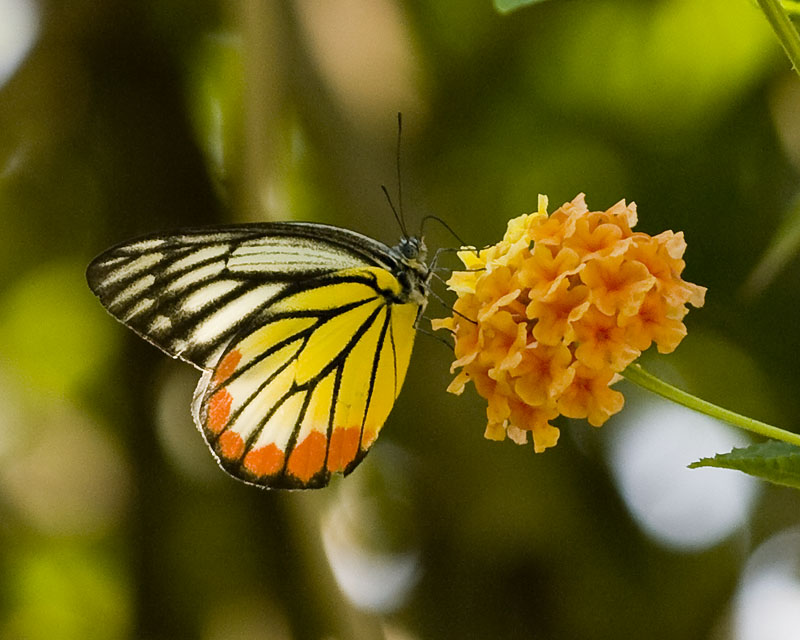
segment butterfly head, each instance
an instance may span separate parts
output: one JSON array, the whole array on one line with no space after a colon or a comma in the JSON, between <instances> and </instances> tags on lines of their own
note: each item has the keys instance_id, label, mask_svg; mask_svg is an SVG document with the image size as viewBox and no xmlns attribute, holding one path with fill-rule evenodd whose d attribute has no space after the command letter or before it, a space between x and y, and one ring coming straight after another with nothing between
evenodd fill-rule
<instances>
[{"instance_id":1,"label":"butterfly head","mask_svg":"<svg viewBox=\"0 0 800 640\"><path fill-rule=\"evenodd\" d=\"M414 236L405 236L391 251L400 264L400 272L396 274L404 286L408 299L415 301L422 304L427 297L428 287L428 282L431 272L426 262L427 250L423 238Z\"/></svg>"}]
</instances>

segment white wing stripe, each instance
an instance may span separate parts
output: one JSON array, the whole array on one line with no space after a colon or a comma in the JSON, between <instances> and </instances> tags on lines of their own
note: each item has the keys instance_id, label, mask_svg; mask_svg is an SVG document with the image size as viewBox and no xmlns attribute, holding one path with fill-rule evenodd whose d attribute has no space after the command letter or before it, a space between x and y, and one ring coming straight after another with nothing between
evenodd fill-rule
<instances>
[{"instance_id":1,"label":"white wing stripe","mask_svg":"<svg viewBox=\"0 0 800 640\"><path fill-rule=\"evenodd\" d=\"M192 285L212 278L220 274L223 270L225 265L224 261L218 261L211 264L189 271L172 281L165 289L165 293L175 293L188 288Z\"/></svg>"},{"instance_id":2,"label":"white wing stripe","mask_svg":"<svg viewBox=\"0 0 800 640\"><path fill-rule=\"evenodd\" d=\"M133 253L138 253L151 250L157 247L164 245L166 241L160 238L155 238L157 239L144 240L132 243L126 246L126 251Z\"/></svg>"},{"instance_id":3,"label":"white wing stripe","mask_svg":"<svg viewBox=\"0 0 800 640\"><path fill-rule=\"evenodd\" d=\"M145 291L155 283L155 275L147 275L140 278L120 291L109 303L109 307L116 307L122 305Z\"/></svg>"},{"instance_id":4,"label":"white wing stripe","mask_svg":"<svg viewBox=\"0 0 800 640\"><path fill-rule=\"evenodd\" d=\"M170 274L184 270L196 264L224 255L229 249L229 245L219 245L200 249L191 253L188 255L177 260L164 270L164 274Z\"/></svg>"},{"instance_id":5,"label":"white wing stripe","mask_svg":"<svg viewBox=\"0 0 800 640\"><path fill-rule=\"evenodd\" d=\"M105 276L99 286L103 288L127 278L132 277L146 270L159 262L163 257L161 253L152 253L143 255L115 269Z\"/></svg>"},{"instance_id":6,"label":"white wing stripe","mask_svg":"<svg viewBox=\"0 0 800 640\"><path fill-rule=\"evenodd\" d=\"M157 315L151 322L148 330L153 333L158 334L166 333L170 329L172 325L172 321L167 317L163 315Z\"/></svg>"},{"instance_id":7,"label":"white wing stripe","mask_svg":"<svg viewBox=\"0 0 800 640\"><path fill-rule=\"evenodd\" d=\"M305 244L295 244L294 246L261 240L257 244L253 243L241 246L232 253L228 261L228 267L231 271L252 272L273 272L283 270L288 266L298 266L311 267L317 269L325 265L336 264L337 269L364 266L364 261L350 254L333 249L321 248Z\"/></svg>"},{"instance_id":8,"label":"white wing stripe","mask_svg":"<svg viewBox=\"0 0 800 640\"><path fill-rule=\"evenodd\" d=\"M189 313L193 313L215 302L220 298L230 293L240 286L239 282L231 280L220 280L209 284L194 291L185 298L181 304L181 311Z\"/></svg>"},{"instance_id":9,"label":"white wing stripe","mask_svg":"<svg viewBox=\"0 0 800 640\"><path fill-rule=\"evenodd\" d=\"M147 310L154 304L154 300L150 298L143 298L138 300L134 306L125 314L125 320L128 321L137 315Z\"/></svg>"},{"instance_id":10,"label":"white wing stripe","mask_svg":"<svg viewBox=\"0 0 800 640\"><path fill-rule=\"evenodd\" d=\"M283 290L284 284L269 284L260 286L245 293L204 318L192 333L189 339L189 343L205 343L212 342L214 338L220 335L241 320L249 316L255 309L265 306L271 298Z\"/></svg>"}]
</instances>

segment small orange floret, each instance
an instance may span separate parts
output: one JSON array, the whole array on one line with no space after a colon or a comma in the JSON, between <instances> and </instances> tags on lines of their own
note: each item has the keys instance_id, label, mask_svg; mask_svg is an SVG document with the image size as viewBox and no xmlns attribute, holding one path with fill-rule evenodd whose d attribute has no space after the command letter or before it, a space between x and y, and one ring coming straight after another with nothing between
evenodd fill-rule
<instances>
[{"instance_id":1,"label":"small orange floret","mask_svg":"<svg viewBox=\"0 0 800 640\"><path fill-rule=\"evenodd\" d=\"M622 409L624 402L622 394L608 387L619 377L609 369L592 369L579 363L575 363L575 376L572 383L559 398L558 405L561 414L573 418L586 418L594 426L601 426L609 417Z\"/></svg>"},{"instance_id":2,"label":"small orange floret","mask_svg":"<svg viewBox=\"0 0 800 640\"><path fill-rule=\"evenodd\" d=\"M582 269L580 257L577 252L569 248L562 248L554 254L552 248L541 244L535 246L531 254L532 259L524 262L521 267L518 278L520 283L529 289L529 297L534 298L544 298L551 294L561 283L561 282Z\"/></svg>"},{"instance_id":3,"label":"small orange floret","mask_svg":"<svg viewBox=\"0 0 800 640\"><path fill-rule=\"evenodd\" d=\"M480 395L488 399L486 437L525 443L530 430L537 453L556 444L559 431L549 423L558 415L585 419L597 427L622 408L624 397L610 388L623 370L654 342L662 354L674 350L687 331L682 321L689 305L701 307L706 289L683 280L685 242L682 233L665 232L656 236L632 231L637 221L636 206L622 201L605 211L589 211L582 193L548 216L546 197L540 196L538 212L510 220L503 241L484 250L463 249L458 253L467 271L454 272L447 285L459 295L451 318L434 321L434 329L446 329L454 333L456 359L451 368L460 370L447 390L459 395L470 380Z\"/></svg>"},{"instance_id":4,"label":"small orange floret","mask_svg":"<svg viewBox=\"0 0 800 640\"><path fill-rule=\"evenodd\" d=\"M531 333L536 341L553 346L564 343L566 337L568 345L572 340L574 323L580 319L590 307L590 289L583 285L573 285L567 280L561 282L557 289L546 299L532 299L526 310L526 317L536 322Z\"/></svg>"},{"instance_id":5,"label":"small orange floret","mask_svg":"<svg viewBox=\"0 0 800 640\"><path fill-rule=\"evenodd\" d=\"M632 345L626 328L618 325L618 319L616 315L608 315L593 305L590 310L574 325L576 344L574 355L576 360L593 369L608 369L612 371L621 371L629 364L639 357L641 352Z\"/></svg>"},{"instance_id":6,"label":"small orange floret","mask_svg":"<svg viewBox=\"0 0 800 640\"><path fill-rule=\"evenodd\" d=\"M580 274L581 279L590 289L592 303L603 313L614 316L619 312L628 315L636 314L646 293L655 285L655 279L650 273L645 265L639 262L626 259L625 255L594 258L586 264L586 268Z\"/></svg>"},{"instance_id":7,"label":"small orange floret","mask_svg":"<svg viewBox=\"0 0 800 640\"><path fill-rule=\"evenodd\" d=\"M534 407L541 407L561 395L566 387L571 383L574 373L570 366L573 359L571 351L563 345L551 346L533 343L527 346L522 362L511 372L514 386L514 393L527 405Z\"/></svg>"}]
</instances>

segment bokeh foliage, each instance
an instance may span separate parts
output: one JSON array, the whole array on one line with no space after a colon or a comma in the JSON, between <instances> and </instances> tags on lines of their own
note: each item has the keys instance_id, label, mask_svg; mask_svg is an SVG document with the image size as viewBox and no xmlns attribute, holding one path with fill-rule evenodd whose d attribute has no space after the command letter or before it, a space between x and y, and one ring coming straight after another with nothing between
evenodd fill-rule
<instances>
[{"instance_id":1,"label":"bokeh foliage","mask_svg":"<svg viewBox=\"0 0 800 640\"><path fill-rule=\"evenodd\" d=\"M195 371L168 359L112 321L91 296L81 274L94 253L137 234L186 226L271 219L305 219L340 224L393 243L399 234L378 185L395 190L395 111L403 111L404 209L412 230L424 214L438 214L475 246L498 240L508 218L533 210L541 192L556 206L584 190L591 208L606 208L623 197L638 202L642 230L683 229L689 242L687 279L709 287L707 307L689 316L689 338L662 368L694 392L736 410L798 429L800 265L790 251L770 280L742 287L798 197L800 87L761 13L747 0L550 0L503 16L486 0L349 0L339 3L188 0L35 2L39 30L27 56L0 88L0 561L0 636L30 638L587 638L727 638L728 610L750 548L798 520L798 497L787 489L765 489L746 526L714 546L689 552L663 547L637 527L613 482L605 452L615 421L599 430L565 420L560 446L536 457L531 448L483 441L484 408L471 393L460 399L445 394L450 354L437 341L420 334L406 387L374 451L352 477L314 494L271 494L237 484L216 468L188 416ZM388 603L367 592L360 601L340 591L328 560L337 548L360 549L362 565L349 569L368 578L389 560L411 575ZM433 248L456 242L433 223L425 233ZM625 386L631 402L646 405L651 399ZM446 314L434 301L428 315Z\"/></svg>"}]
</instances>

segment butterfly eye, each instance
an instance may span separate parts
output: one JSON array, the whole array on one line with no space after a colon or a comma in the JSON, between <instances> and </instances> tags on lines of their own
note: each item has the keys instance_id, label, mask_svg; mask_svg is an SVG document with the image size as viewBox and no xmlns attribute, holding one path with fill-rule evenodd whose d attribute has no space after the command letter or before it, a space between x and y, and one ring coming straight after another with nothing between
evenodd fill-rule
<instances>
[{"instance_id":1,"label":"butterfly eye","mask_svg":"<svg viewBox=\"0 0 800 640\"><path fill-rule=\"evenodd\" d=\"M398 246L403 257L408 260L413 259L418 257L420 253L420 242L418 238L414 237L409 237L402 240Z\"/></svg>"}]
</instances>

